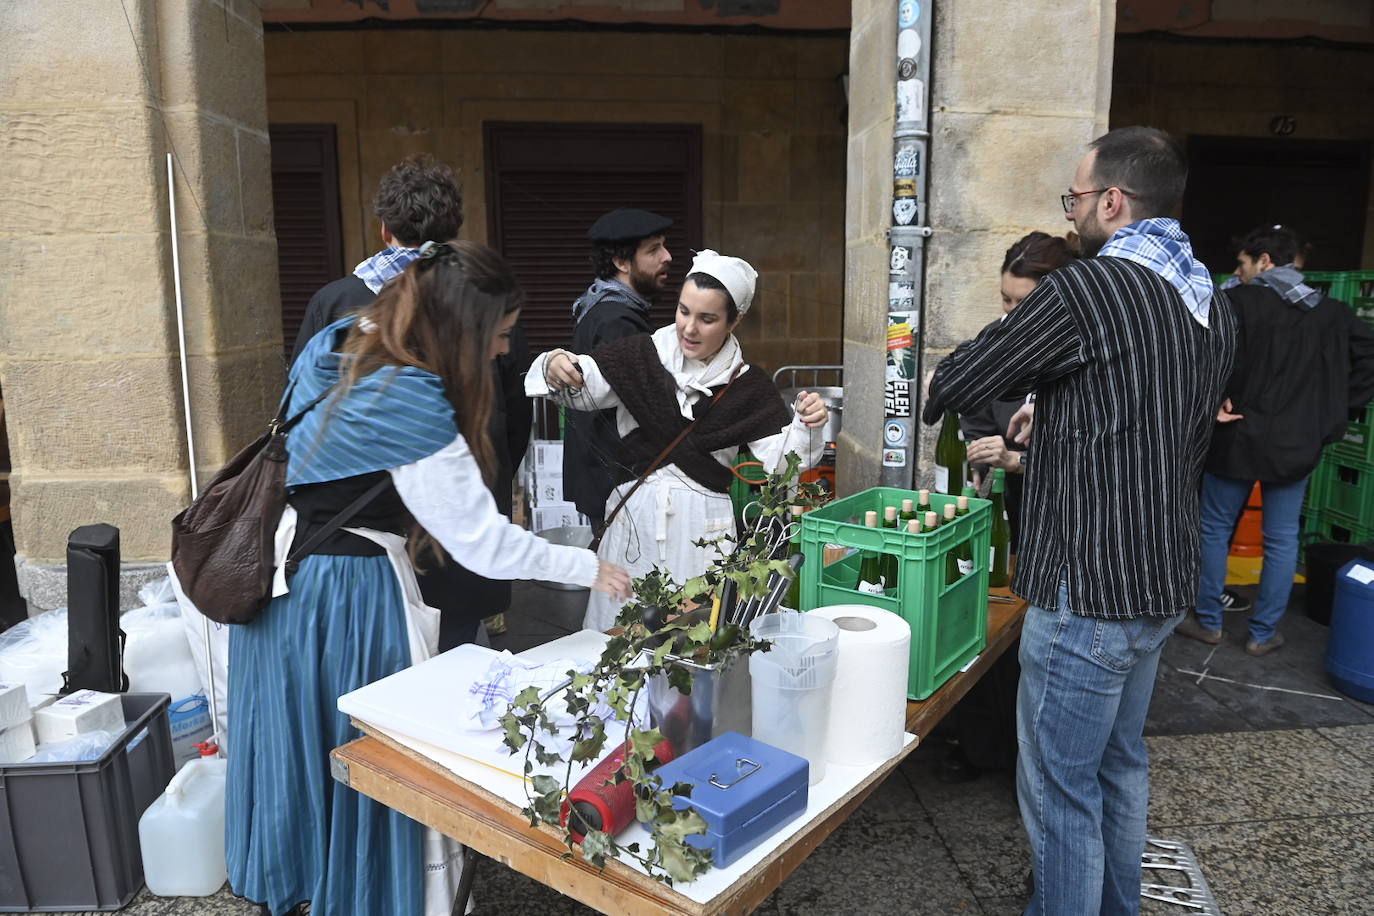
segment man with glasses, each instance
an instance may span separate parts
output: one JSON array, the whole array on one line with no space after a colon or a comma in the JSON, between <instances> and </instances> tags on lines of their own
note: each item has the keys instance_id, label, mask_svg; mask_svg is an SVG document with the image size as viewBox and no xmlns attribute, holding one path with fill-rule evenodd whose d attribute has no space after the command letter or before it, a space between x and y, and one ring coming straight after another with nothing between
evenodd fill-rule
<instances>
[{"instance_id":1,"label":"man with glasses","mask_svg":"<svg viewBox=\"0 0 1374 916\"><path fill-rule=\"evenodd\" d=\"M1154 128L1126 127L1093 140L1061 202L1081 241L1084 258L1049 274L1004 321L959 347L938 366L931 379L923 419L932 424L948 409L965 411L994 398L1037 392L1034 438L1026 454L1021 546L1013 589L1030 603L1021 638L1018 702L1018 796L1032 851L1035 890L1026 914L1137 913L1148 794L1148 763L1143 731L1162 645L1196 597L1200 481L1212 427L1236 346L1236 320L1172 213L1182 201L1187 163L1177 142Z\"/></svg>"}]
</instances>

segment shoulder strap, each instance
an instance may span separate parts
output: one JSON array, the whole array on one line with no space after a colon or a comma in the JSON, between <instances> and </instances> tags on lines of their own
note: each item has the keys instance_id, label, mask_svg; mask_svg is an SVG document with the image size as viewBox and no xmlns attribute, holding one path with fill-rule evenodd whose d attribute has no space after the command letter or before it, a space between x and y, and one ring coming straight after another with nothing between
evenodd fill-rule
<instances>
[{"instance_id":1,"label":"shoulder strap","mask_svg":"<svg viewBox=\"0 0 1374 916\"><path fill-rule=\"evenodd\" d=\"M350 503L314 533L294 551L287 558L284 565L288 574L294 573L298 567L300 560L309 555L327 539L342 527L386 488L391 479L389 473L383 472L383 476L380 480Z\"/></svg>"},{"instance_id":2,"label":"shoulder strap","mask_svg":"<svg viewBox=\"0 0 1374 916\"><path fill-rule=\"evenodd\" d=\"M712 406L722 398L747 364L742 362L736 368L728 382L712 399L706 410L691 421L653 460L607 516L601 527L596 532L588 548L596 552L605 533L633 494L695 427L700 420Z\"/></svg>"}]
</instances>

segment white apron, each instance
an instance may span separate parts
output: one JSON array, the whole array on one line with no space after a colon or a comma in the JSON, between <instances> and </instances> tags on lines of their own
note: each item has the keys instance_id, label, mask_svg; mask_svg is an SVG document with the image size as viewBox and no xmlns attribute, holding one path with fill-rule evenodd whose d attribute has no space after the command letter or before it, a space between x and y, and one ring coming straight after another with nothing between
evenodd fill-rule
<instances>
[{"instance_id":1,"label":"white apron","mask_svg":"<svg viewBox=\"0 0 1374 916\"><path fill-rule=\"evenodd\" d=\"M673 464L651 473L617 516L600 543L598 558L623 566L632 578L643 576L656 566L666 570L678 585L703 573L716 555L714 549L695 547L693 540L712 540L723 535L734 537L733 505L728 494L711 491L691 480ZM602 592L591 591L583 627L603 632L613 626L623 603ZM607 501L607 514L618 505L624 493L634 486L633 480L616 487Z\"/></svg>"}]
</instances>

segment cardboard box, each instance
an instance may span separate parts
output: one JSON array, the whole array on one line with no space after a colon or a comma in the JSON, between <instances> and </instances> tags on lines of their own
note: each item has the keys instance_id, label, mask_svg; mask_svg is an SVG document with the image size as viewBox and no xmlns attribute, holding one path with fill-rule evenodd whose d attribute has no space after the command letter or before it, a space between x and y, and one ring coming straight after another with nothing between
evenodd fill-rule
<instances>
[{"instance_id":1,"label":"cardboard box","mask_svg":"<svg viewBox=\"0 0 1374 916\"><path fill-rule=\"evenodd\" d=\"M11 728L21 723L27 723L32 717L27 691L23 684L14 684L0 683L0 731Z\"/></svg>"},{"instance_id":2,"label":"cardboard box","mask_svg":"<svg viewBox=\"0 0 1374 916\"><path fill-rule=\"evenodd\" d=\"M542 475L555 474L561 476L563 464L563 442L559 440L535 440L531 443L530 456L530 463L532 472L537 479Z\"/></svg>"},{"instance_id":3,"label":"cardboard box","mask_svg":"<svg viewBox=\"0 0 1374 916\"><path fill-rule=\"evenodd\" d=\"M22 762L33 756L36 751L32 722L27 719L22 722L7 728L0 729L0 764L10 764Z\"/></svg>"},{"instance_id":4,"label":"cardboard box","mask_svg":"<svg viewBox=\"0 0 1374 916\"><path fill-rule=\"evenodd\" d=\"M537 532L559 527L570 526L586 525L588 520L577 511L575 504L567 503L562 503L546 506L537 506L532 509L532 530Z\"/></svg>"},{"instance_id":5,"label":"cardboard box","mask_svg":"<svg viewBox=\"0 0 1374 916\"><path fill-rule=\"evenodd\" d=\"M39 743L44 744L65 741L83 734L99 731L123 732L125 725L120 695L105 693L84 689L60 698L35 712L34 719Z\"/></svg>"},{"instance_id":6,"label":"cardboard box","mask_svg":"<svg viewBox=\"0 0 1374 916\"><path fill-rule=\"evenodd\" d=\"M531 505L538 507L559 507L570 504L564 499L563 490L563 479L561 474L557 475L536 475L530 494Z\"/></svg>"}]
</instances>

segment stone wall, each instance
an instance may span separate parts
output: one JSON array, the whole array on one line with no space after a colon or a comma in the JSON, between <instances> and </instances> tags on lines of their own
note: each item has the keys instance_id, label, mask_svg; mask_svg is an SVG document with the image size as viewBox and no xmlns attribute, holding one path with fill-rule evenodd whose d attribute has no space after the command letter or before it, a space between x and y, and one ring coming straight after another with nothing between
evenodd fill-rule
<instances>
[{"instance_id":1,"label":"stone wall","mask_svg":"<svg viewBox=\"0 0 1374 916\"><path fill-rule=\"evenodd\" d=\"M1272 137L1269 124L1276 114L1291 114L1298 124L1292 139L1357 140L1368 142L1374 138L1374 108L1368 101L1374 90L1374 55L1367 49L1248 43L1181 42L1131 38L1118 41L1114 74L1111 114L1112 125L1147 124L1164 129L1185 142L1189 135ZM1374 268L1374 175L1372 171L1361 264L1340 266ZM1227 271L1234 265L1219 264L1212 269Z\"/></svg>"},{"instance_id":2,"label":"stone wall","mask_svg":"<svg viewBox=\"0 0 1374 916\"><path fill-rule=\"evenodd\" d=\"M926 369L1000 313L998 272L1006 248L1026 233L1037 229L1061 234L1067 230L1059 200L1087 143L1106 129L1115 9L1114 0L1067 0L1063 3L1016 6L990 0L935 3L931 89L932 125L928 221L934 232L926 246L922 361ZM876 484L882 428L882 361L885 345L887 242L883 234L890 223L892 124L895 102L895 4L881 0L855 0L852 10L849 169L847 216L845 352L847 390L840 467L840 491L847 492ZM929 481L935 429L924 427L916 481Z\"/></svg>"},{"instance_id":3,"label":"stone wall","mask_svg":"<svg viewBox=\"0 0 1374 916\"><path fill-rule=\"evenodd\" d=\"M22 587L40 608L60 599L61 562L71 528L103 521L120 527L124 559L154 562L167 559L171 518L189 499L167 204L166 151L178 154L178 221L198 465L203 479L252 436L274 408L281 381L280 330L263 87L261 22L250 0L189 0L183 3L129 0L122 4L91 4L75 17L66 5L31 2L0 5L5 52L0 61L0 196L7 210L0 240L0 361L13 464L13 511Z\"/></svg>"},{"instance_id":4,"label":"stone wall","mask_svg":"<svg viewBox=\"0 0 1374 916\"><path fill-rule=\"evenodd\" d=\"M428 151L453 165L464 183L466 219L463 238L486 240L484 121L677 123L701 125L703 136L704 243L747 258L761 271L760 294L739 332L750 360L770 369L788 363L839 362L845 172L843 98L836 78L847 69L848 49L844 39L684 34L434 30L269 32L266 37L268 107L273 123L333 123L337 129L346 263L354 263L377 247L377 224L367 208L381 173L409 152Z\"/></svg>"}]
</instances>

